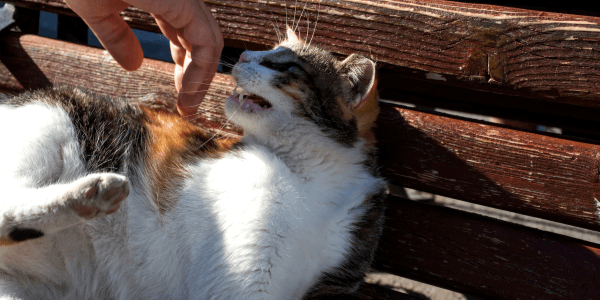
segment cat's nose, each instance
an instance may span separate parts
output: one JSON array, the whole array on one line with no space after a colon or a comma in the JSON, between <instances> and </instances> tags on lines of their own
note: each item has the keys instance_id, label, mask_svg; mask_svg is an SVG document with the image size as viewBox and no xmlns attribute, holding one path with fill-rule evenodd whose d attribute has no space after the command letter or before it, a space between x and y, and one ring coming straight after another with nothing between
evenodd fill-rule
<instances>
[{"instance_id":1,"label":"cat's nose","mask_svg":"<svg viewBox=\"0 0 600 300\"><path fill-rule=\"evenodd\" d=\"M243 52L240 56L239 61L238 59L238 63L248 62L249 61L246 54L244 53Z\"/></svg>"}]
</instances>

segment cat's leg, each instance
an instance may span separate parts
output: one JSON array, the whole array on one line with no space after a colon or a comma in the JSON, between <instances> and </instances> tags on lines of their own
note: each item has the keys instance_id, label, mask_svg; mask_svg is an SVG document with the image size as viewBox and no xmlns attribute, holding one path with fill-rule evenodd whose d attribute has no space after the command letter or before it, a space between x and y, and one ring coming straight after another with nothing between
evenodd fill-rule
<instances>
[{"instance_id":1,"label":"cat's leg","mask_svg":"<svg viewBox=\"0 0 600 300\"><path fill-rule=\"evenodd\" d=\"M125 177L115 174L96 174L86 175L81 150L72 121L65 111L59 107L36 102L20 107L0 106L0 140L3 144L0 148L0 246L54 233L65 228L81 223L87 218L105 215L116 210L120 201L127 197L129 185Z\"/></svg>"},{"instance_id":2,"label":"cat's leg","mask_svg":"<svg viewBox=\"0 0 600 300\"><path fill-rule=\"evenodd\" d=\"M0 246L12 244L54 233L62 229L79 224L91 218L100 217L116 212L119 208L121 203L129 195L129 183L125 177L117 174L107 173L91 174L67 184L56 184L41 188L16 188L0 191L0 197L2 204L0 208Z\"/></svg>"}]
</instances>

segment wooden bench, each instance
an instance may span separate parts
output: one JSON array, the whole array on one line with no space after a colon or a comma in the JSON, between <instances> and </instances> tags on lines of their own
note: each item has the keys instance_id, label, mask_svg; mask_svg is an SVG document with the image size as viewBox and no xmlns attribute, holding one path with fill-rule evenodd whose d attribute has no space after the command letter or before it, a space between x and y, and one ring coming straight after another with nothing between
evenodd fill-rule
<instances>
[{"instance_id":1,"label":"wooden bench","mask_svg":"<svg viewBox=\"0 0 600 300\"><path fill-rule=\"evenodd\" d=\"M301 11L300 30L311 34L316 24L313 42L341 56L357 52L378 60L381 109L377 132L383 169L391 185L410 188L597 231L600 226L600 13L575 3L529 0L519 1L517 7L435 0L389 0L316 1L206 0L224 32L227 47L265 50L277 42L274 26L281 30L290 22L296 4L296 21ZM452 209L415 202L391 195L387 203L387 224L373 268L486 299L600 299L600 245ZM104 94L132 99L152 99L154 105L173 110L176 93L173 86L173 64L147 59L137 72L125 72L101 49L27 34L37 32L36 11L42 10L66 16L75 16L61 0L8 0L22 9L21 33L3 31L0 40L0 91L9 93L56 84L74 84ZM241 132L225 122L222 111L223 100L234 88L230 76L218 73L199 111L204 118L198 125L236 138ZM433 111L434 107L561 127L563 135L530 131L458 117ZM417 299L376 285L364 284L356 299ZM133 28L159 32L155 22L146 12L129 8L122 15ZM83 33L65 38L77 40ZM409 107L398 102L417 105Z\"/></svg>"}]
</instances>

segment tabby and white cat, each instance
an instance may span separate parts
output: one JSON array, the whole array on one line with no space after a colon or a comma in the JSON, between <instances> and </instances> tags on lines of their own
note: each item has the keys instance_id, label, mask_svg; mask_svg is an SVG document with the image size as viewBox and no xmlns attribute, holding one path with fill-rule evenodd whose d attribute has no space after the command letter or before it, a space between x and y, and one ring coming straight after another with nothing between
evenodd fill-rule
<instances>
[{"instance_id":1,"label":"tabby and white cat","mask_svg":"<svg viewBox=\"0 0 600 300\"><path fill-rule=\"evenodd\" d=\"M211 138L201 130L175 115L147 110L142 106L100 96L79 89L64 87L26 93L0 104L0 274L0 299L304 299L322 295L351 293L358 287L373 257L382 226L385 183L376 170L373 126L378 110L374 62L356 54L340 62L326 51L307 45L288 30L288 39L270 51L245 52L233 70L233 76L243 91L228 98L225 104L226 116L244 129L245 137L236 143Z\"/></svg>"}]
</instances>

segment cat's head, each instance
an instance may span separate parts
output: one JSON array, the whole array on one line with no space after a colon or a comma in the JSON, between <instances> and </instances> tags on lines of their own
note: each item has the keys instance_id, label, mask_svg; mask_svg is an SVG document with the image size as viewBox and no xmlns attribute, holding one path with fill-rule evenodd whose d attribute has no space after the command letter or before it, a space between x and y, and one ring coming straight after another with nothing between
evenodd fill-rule
<instances>
[{"instance_id":1,"label":"cat's head","mask_svg":"<svg viewBox=\"0 0 600 300\"><path fill-rule=\"evenodd\" d=\"M361 139L371 145L375 142L372 128L379 112L375 73L375 62L365 57L353 54L341 62L327 51L309 45L301 40L288 27L286 39L272 50L266 51L245 51L233 69L232 74L238 85L234 94L228 98L225 107L225 112L232 122L242 127L247 135L268 138L266 135L292 130L306 132L314 131L345 146L352 146Z\"/></svg>"}]
</instances>

